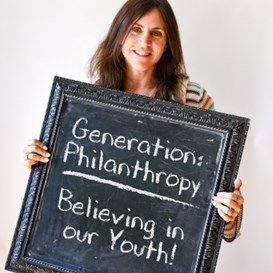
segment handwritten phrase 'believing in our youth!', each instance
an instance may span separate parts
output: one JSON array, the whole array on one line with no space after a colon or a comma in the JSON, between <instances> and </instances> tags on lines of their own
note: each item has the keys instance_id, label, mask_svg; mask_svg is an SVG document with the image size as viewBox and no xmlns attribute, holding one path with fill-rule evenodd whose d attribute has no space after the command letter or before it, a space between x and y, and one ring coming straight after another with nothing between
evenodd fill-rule
<instances>
[{"instance_id":1,"label":"handwritten phrase 'believing in our youth!'","mask_svg":"<svg viewBox=\"0 0 273 273\"><path fill-rule=\"evenodd\" d=\"M158 136L152 141L119 135L115 135L110 132L103 132L98 129L90 129L89 119L80 116L75 122L71 128L72 137L66 141L64 147L63 162L64 166L70 166L61 173L66 176L72 176L86 179L87 181L105 184L119 189L166 201L171 202L198 209L198 207L190 202L182 201L183 193L187 192L191 199L194 199L201 187L201 182L193 180L192 178L179 175L172 171L163 169L157 170L153 169L149 158L165 162L169 166L174 163L181 164L181 168L187 164L199 169L204 163L204 155L197 155L192 151L174 147L169 140L163 140ZM148 260L154 258L158 262L172 265L174 260L178 245L175 241L168 250L164 249L164 238L159 242L155 243L156 221L152 219L145 220L139 216L134 214L129 204L123 214L116 213L105 207L99 209L99 201L91 197L92 192L85 201L76 201L72 189L61 187L59 195L58 210L64 213L68 213L106 223L110 222L113 226L122 225L120 231L109 227L109 246L112 251L118 248L123 253L132 253L138 257L144 256ZM76 240L80 243L86 243L90 245L101 236L99 231L81 231L69 223L64 229L62 235L67 240ZM165 222L165 238L183 241L185 236L182 226L173 226L172 219L168 218ZM162 194L157 191L145 190L145 188L138 188L136 184L130 185L133 180L150 183L158 187L163 186L171 189L176 194L171 196ZM142 230L144 234L142 240L146 241L145 246L140 246L138 242L133 242L128 238L124 238L125 230L129 228ZM117 156L111 156L110 150L116 152L128 152L136 157L129 164ZM94 172L113 174L112 178L121 176L126 178L126 184L120 182L94 175Z\"/></svg>"},{"instance_id":2,"label":"handwritten phrase 'believing in our youth!'","mask_svg":"<svg viewBox=\"0 0 273 273\"><path fill-rule=\"evenodd\" d=\"M117 250L124 254L132 254L138 257L143 257L147 260L154 260L157 262L162 262L166 264L173 265L178 245L177 241L184 241L184 231L182 227L174 226L170 218L167 220L164 237L160 238L160 242L156 242L154 239L156 234L156 221L152 219L146 219L134 214L133 210L130 208L125 209L123 213L118 213L108 208L101 206L99 200L94 199L89 195L83 202L76 199L73 192L66 188L61 188L58 200L58 209L63 213L68 213L94 221L106 224L110 224L110 228L104 227L104 230L99 229L90 231L90 227L88 231L79 229L73 224L66 225L62 232L63 239L76 241L81 244L86 244L90 246L95 245L100 240L102 232L102 239L109 238L109 247L111 251ZM126 230L142 232L141 237L133 238L130 231L126 236ZM170 240L175 241L167 247L164 244L166 240ZM98 253L94 255L99 255Z\"/></svg>"}]
</instances>

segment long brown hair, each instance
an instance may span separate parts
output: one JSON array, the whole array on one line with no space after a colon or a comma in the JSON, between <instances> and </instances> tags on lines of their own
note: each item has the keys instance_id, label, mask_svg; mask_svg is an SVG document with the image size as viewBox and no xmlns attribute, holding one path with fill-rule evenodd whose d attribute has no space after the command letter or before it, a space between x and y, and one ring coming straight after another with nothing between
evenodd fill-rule
<instances>
[{"instance_id":1,"label":"long brown hair","mask_svg":"<svg viewBox=\"0 0 273 273\"><path fill-rule=\"evenodd\" d=\"M156 85L156 98L163 99L168 101L174 99L179 102L183 103L183 98L182 87L184 80L188 78L185 67L178 25L173 11L167 0L128 0L121 8L115 17L104 40L99 45L90 62L89 71L89 76L93 79L97 77L96 84L113 89L124 90L125 82L125 61L121 50L123 42L131 26L145 14L155 8L160 12L166 29L167 37L167 47L161 58L157 64L155 69L154 78Z\"/></svg>"}]
</instances>

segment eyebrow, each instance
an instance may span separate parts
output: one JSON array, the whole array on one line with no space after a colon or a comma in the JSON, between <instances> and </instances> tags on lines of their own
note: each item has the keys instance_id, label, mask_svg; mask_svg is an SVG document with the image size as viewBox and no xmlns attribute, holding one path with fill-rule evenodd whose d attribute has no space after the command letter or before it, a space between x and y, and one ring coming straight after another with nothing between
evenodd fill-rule
<instances>
[{"instance_id":1,"label":"eyebrow","mask_svg":"<svg viewBox=\"0 0 273 273\"><path fill-rule=\"evenodd\" d=\"M164 28L159 27L155 27L151 29L154 30L160 30L164 32L165 32ZM136 25L142 28L144 28L143 25L142 25L138 23L134 23L133 26L137 26Z\"/></svg>"}]
</instances>

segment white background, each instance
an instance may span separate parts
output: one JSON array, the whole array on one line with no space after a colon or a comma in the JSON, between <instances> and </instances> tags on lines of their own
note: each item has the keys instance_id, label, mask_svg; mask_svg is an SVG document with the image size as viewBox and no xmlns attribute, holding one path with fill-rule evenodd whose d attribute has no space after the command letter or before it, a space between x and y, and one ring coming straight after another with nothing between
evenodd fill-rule
<instances>
[{"instance_id":1,"label":"white background","mask_svg":"<svg viewBox=\"0 0 273 273\"><path fill-rule=\"evenodd\" d=\"M273 272L272 239L273 179L272 171L273 165L272 149L273 117L272 95L273 83L273 18L272 14L273 4L272 0L171 0L180 27L187 68L192 79L202 84L214 98L217 110L250 118L251 124L239 174L244 180L243 192L246 199L242 235L236 242L230 244L223 242L216 269L216 273L226 273L230 272L243 273ZM124 1L120 0L83 0L79 1L65 0L0 0L0 85L1 147L0 234L0 272L4 272L4 267L27 183L29 173L23 166L22 150L27 140L39 135L54 75L87 82L87 63L98 43L104 36L116 12Z\"/></svg>"}]
</instances>

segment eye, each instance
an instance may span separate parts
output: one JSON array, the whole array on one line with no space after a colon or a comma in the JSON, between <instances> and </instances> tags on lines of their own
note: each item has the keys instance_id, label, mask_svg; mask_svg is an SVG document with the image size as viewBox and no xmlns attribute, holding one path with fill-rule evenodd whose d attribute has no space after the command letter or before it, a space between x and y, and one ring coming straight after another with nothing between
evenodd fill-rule
<instances>
[{"instance_id":1,"label":"eye","mask_svg":"<svg viewBox=\"0 0 273 273\"><path fill-rule=\"evenodd\" d=\"M160 31L154 30L156 31L152 31L152 35L155 37L162 37L163 35L161 31Z\"/></svg>"},{"instance_id":2,"label":"eye","mask_svg":"<svg viewBox=\"0 0 273 273\"><path fill-rule=\"evenodd\" d=\"M137 33L141 31L141 28L137 26L133 26L131 29L132 32L136 32Z\"/></svg>"}]
</instances>

